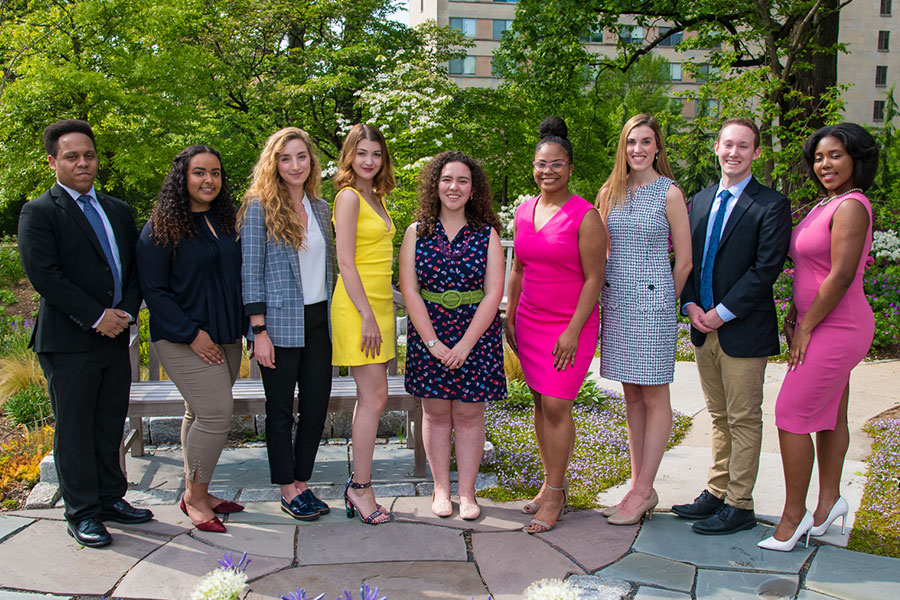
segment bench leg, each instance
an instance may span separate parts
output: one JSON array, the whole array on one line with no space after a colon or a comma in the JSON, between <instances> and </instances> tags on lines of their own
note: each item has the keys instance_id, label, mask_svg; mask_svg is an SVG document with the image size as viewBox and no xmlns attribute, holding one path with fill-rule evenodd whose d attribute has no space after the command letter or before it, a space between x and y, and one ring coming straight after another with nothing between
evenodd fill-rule
<instances>
[{"instance_id":1,"label":"bench leg","mask_svg":"<svg viewBox=\"0 0 900 600\"><path fill-rule=\"evenodd\" d=\"M417 397L415 400L415 408L412 417L412 431L408 431L408 438L414 438L414 477L426 477L426 459L422 428L423 413L422 404L422 399Z\"/></svg>"},{"instance_id":2,"label":"bench leg","mask_svg":"<svg viewBox=\"0 0 900 600\"><path fill-rule=\"evenodd\" d=\"M144 455L143 432L142 417L129 417L129 423L134 437L133 438L130 445L132 457L140 457Z\"/></svg>"}]
</instances>

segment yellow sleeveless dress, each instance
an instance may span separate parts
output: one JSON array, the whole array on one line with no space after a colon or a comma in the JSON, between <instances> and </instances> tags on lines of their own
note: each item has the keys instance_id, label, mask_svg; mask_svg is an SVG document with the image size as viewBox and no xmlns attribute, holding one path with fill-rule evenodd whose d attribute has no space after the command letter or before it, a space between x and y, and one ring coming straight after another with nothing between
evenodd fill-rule
<instances>
[{"instance_id":1,"label":"yellow sleeveless dress","mask_svg":"<svg viewBox=\"0 0 900 600\"><path fill-rule=\"evenodd\" d=\"M365 356L360 350L362 340L360 315L347 293L340 274L337 281L332 301L331 312L333 336L332 364L343 366L353 366L386 362L395 357L395 322L393 312L393 300L391 284L393 252L392 241L396 230L389 214L390 228L386 226L385 221L354 188L343 188L353 190L358 196L360 206L356 234L355 263L370 305L374 313L381 332L382 342L380 353L374 358ZM382 205L387 213L383 198Z\"/></svg>"}]
</instances>

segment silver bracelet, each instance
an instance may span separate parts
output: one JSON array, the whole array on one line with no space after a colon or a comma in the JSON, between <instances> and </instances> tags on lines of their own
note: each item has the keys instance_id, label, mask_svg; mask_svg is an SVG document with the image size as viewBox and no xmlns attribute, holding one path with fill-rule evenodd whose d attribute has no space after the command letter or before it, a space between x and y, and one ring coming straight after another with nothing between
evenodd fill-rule
<instances>
[{"instance_id":1,"label":"silver bracelet","mask_svg":"<svg viewBox=\"0 0 900 600\"><path fill-rule=\"evenodd\" d=\"M796 321L790 319L786 317L785 316L784 322L785 324L789 324L793 326L796 326Z\"/></svg>"}]
</instances>

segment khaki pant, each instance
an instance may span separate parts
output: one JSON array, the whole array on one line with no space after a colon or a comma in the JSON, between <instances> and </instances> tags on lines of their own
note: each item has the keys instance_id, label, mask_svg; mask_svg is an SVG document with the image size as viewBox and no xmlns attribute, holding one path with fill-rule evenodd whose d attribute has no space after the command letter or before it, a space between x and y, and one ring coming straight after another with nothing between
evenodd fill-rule
<instances>
[{"instance_id":1,"label":"khaki pant","mask_svg":"<svg viewBox=\"0 0 900 600\"><path fill-rule=\"evenodd\" d=\"M717 331L707 334L704 345L695 347L696 361L706 402L712 421L712 447L713 463L709 471L708 486L711 493L737 508L753 509L752 493L758 473L762 436L762 412L763 386L767 357L738 358L727 355L719 344Z\"/></svg>"}]
</instances>

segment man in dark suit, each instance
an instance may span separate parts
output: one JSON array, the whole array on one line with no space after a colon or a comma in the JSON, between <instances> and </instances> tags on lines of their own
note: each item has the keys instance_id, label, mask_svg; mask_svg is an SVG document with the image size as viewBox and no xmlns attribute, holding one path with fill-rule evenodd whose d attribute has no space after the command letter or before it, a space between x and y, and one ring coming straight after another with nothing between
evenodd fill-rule
<instances>
[{"instance_id":1,"label":"man in dark suit","mask_svg":"<svg viewBox=\"0 0 900 600\"><path fill-rule=\"evenodd\" d=\"M693 269L682 294L682 309L690 319L697 366L713 427L713 462L708 475L708 487L692 503L672 506L672 511L683 518L698 519L692 530L702 534L728 534L755 526L752 492L757 478L762 436L762 406L764 374L768 355L779 354L779 341L772 289L787 254L791 231L790 202L781 194L756 182L751 173L752 162L760 155L758 127L749 119L735 118L724 121L714 146L722 172L721 181L693 197L689 214L693 246Z\"/></svg>"},{"instance_id":2,"label":"man in dark suit","mask_svg":"<svg viewBox=\"0 0 900 600\"><path fill-rule=\"evenodd\" d=\"M100 547L112 542L102 520L139 524L153 518L151 511L132 507L123 498L128 484L119 465L118 452L127 412L131 373L128 351L129 325L139 308L141 299L135 260L136 229L130 207L118 199L96 192L93 186L98 164L93 132L85 121L67 120L48 125L43 135L50 168L56 172L57 183L50 190L22 207L19 221L18 242L24 270L41 298L38 316L31 342L45 374L56 422L54 454L69 532L83 546Z\"/></svg>"}]
</instances>

